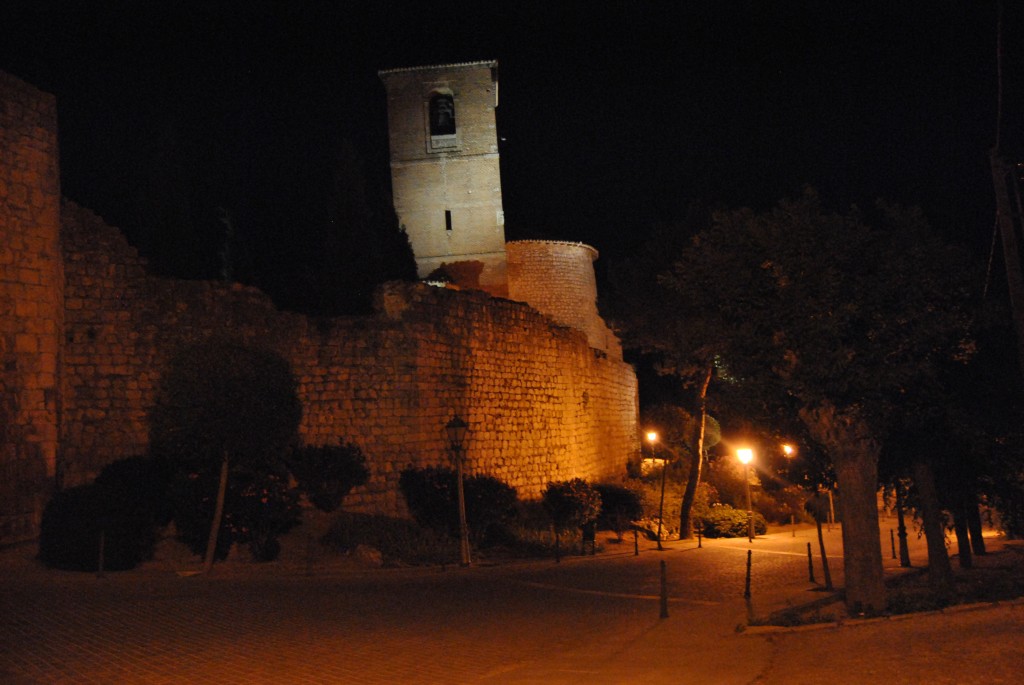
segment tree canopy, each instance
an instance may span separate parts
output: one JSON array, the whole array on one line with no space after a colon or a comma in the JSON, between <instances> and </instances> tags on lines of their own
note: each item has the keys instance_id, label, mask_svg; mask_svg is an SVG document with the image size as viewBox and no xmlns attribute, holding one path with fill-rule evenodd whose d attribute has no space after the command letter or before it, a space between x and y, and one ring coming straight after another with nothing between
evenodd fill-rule
<instances>
[{"instance_id":1,"label":"tree canopy","mask_svg":"<svg viewBox=\"0 0 1024 685\"><path fill-rule=\"evenodd\" d=\"M234 341L214 340L184 348L168 363L150 420L150 450L153 455L176 460L218 464L224 453L253 467L280 463L288 448L297 441L298 429L302 409L296 393L296 382L287 361L274 353L246 346Z\"/></svg>"},{"instance_id":2,"label":"tree canopy","mask_svg":"<svg viewBox=\"0 0 1024 685\"><path fill-rule=\"evenodd\" d=\"M758 388L779 398L794 397L804 406L826 402L840 409L855 407L874 424L885 423L895 400L925 384L935 384L939 365L965 351L971 271L962 255L931 234L920 211L881 204L869 219L855 209L844 215L826 212L812 189L802 195L761 214L746 209L717 213L712 227L698 234L676 260L671 271L658 279L671 307L679 309L679 326L688 331L685 348L713 351L722 378ZM673 341L664 341L662 347L673 347Z\"/></svg>"},{"instance_id":3,"label":"tree canopy","mask_svg":"<svg viewBox=\"0 0 1024 685\"><path fill-rule=\"evenodd\" d=\"M684 376L702 363L714 363L718 388L730 390L750 408L759 406L760 416L802 421L812 439L824 446L835 463L843 496L848 603L870 611L885 608L875 504L879 442L909 398L939 384L942 366L969 354L971 346L967 336L972 271L965 256L934 237L920 211L880 203L868 213L854 208L844 214L827 211L812 188L764 212L742 209L714 213L711 223L673 254L670 268L660 272L645 298L652 308L631 307L634 314L623 319L627 342L660 355L665 369Z\"/></svg>"}]
</instances>

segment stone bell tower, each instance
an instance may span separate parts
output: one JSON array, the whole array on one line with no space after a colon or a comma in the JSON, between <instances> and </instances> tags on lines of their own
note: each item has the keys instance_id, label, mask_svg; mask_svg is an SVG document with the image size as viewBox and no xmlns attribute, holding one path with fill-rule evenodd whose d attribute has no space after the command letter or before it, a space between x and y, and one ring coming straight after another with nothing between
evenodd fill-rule
<instances>
[{"instance_id":1,"label":"stone bell tower","mask_svg":"<svg viewBox=\"0 0 1024 685\"><path fill-rule=\"evenodd\" d=\"M411 243L421 278L442 274L459 286L479 289L504 298L508 294L504 226L495 115L498 98L497 62L493 61L474 62L379 71L387 93L390 154L394 207Z\"/></svg>"}]
</instances>

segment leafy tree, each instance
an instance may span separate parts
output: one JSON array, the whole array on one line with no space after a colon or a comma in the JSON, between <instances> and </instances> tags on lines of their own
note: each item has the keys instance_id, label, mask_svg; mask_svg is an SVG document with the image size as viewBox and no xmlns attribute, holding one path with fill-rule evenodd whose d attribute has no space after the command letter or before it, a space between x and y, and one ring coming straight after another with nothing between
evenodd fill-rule
<instances>
[{"instance_id":1,"label":"leafy tree","mask_svg":"<svg viewBox=\"0 0 1024 685\"><path fill-rule=\"evenodd\" d=\"M161 385L150 418L150 450L153 455L177 465L180 476L197 483L216 482L217 487L206 546L205 568L208 572L212 566L222 525L229 478L232 469L248 478L273 478L282 471L285 455L297 439L301 408L296 392L296 382L286 361L274 353L226 340L212 340L184 348L171 359L161 379ZM216 481L206 478L220 469ZM179 507L178 516L189 515Z\"/></svg>"},{"instance_id":2,"label":"leafy tree","mask_svg":"<svg viewBox=\"0 0 1024 685\"><path fill-rule=\"evenodd\" d=\"M658 429L659 442L668 447L682 458L681 466L688 473L680 513L680 539L689 539L693 537L692 511L700 483L707 450L716 445L721 439L720 427L717 421L706 413L706 405L702 405L697 418L679 406L659 405L646 412L646 422ZM698 391L699 397L706 398L707 390L711 377L710 371Z\"/></svg>"},{"instance_id":3,"label":"leafy tree","mask_svg":"<svg viewBox=\"0 0 1024 685\"><path fill-rule=\"evenodd\" d=\"M880 446L902 394L935 382L938 365L956 357L966 328L963 310L969 291L963 279L969 274L962 257L935 239L919 211L880 205L872 216L873 229L856 209L845 215L826 212L812 189L761 214L747 209L717 213L712 226L696 235L677 257L671 271L660 278L662 303L657 312L665 320L646 324L642 338L681 366L695 357L713 363L719 380L742 388L747 398L755 398L768 416L777 411L799 416L811 438L826 448L833 461L841 490L847 604L855 611L876 612L886 608L876 505L877 474Z\"/></svg>"},{"instance_id":4,"label":"leafy tree","mask_svg":"<svg viewBox=\"0 0 1024 685\"><path fill-rule=\"evenodd\" d=\"M689 237L710 225L711 216L703 207L693 204L683 222L656 226L651 237L635 256L613 270L612 320L628 345L648 355L659 373L676 376L693 393L694 427L687 442L691 454L703 455L718 439L707 440L709 428L708 404L709 391L716 374L716 361L725 343L715 322L678 309L679 299L665 296L664 290L651 283L651 275L670 272L675 260L686 248ZM689 476L680 509L680 536L686 540L693 537L692 510L701 478L703 459L690 460ZM717 428L716 422L709 429Z\"/></svg>"},{"instance_id":5,"label":"leafy tree","mask_svg":"<svg viewBox=\"0 0 1024 685\"><path fill-rule=\"evenodd\" d=\"M410 467L400 473L399 485L410 514L419 525L436 530L441 530L451 534L457 534L459 529L456 489L457 485L455 472L450 468L432 466L423 468Z\"/></svg>"}]
</instances>

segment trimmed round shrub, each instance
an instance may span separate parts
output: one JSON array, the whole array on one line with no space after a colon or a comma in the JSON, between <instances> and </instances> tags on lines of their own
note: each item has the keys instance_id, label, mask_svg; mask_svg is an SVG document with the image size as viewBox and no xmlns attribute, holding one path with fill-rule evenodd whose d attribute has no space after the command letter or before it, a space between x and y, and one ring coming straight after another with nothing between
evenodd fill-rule
<instances>
[{"instance_id":1,"label":"trimmed round shrub","mask_svg":"<svg viewBox=\"0 0 1024 685\"><path fill-rule=\"evenodd\" d=\"M431 466L423 468L408 467L400 473L399 485L411 516L420 526L455 535L458 531L457 491L456 474L452 469Z\"/></svg>"},{"instance_id":2,"label":"trimmed round shrub","mask_svg":"<svg viewBox=\"0 0 1024 685\"><path fill-rule=\"evenodd\" d=\"M486 546L509 539L508 524L516 518L518 498L516 489L495 477L483 475L473 475L464 481L464 492L466 503L466 514L470 535L474 542L482 546Z\"/></svg>"},{"instance_id":3,"label":"trimmed round shrub","mask_svg":"<svg viewBox=\"0 0 1024 685\"><path fill-rule=\"evenodd\" d=\"M106 466L96 478L95 484L105 492L109 497L119 502L120 511L142 522L148 522L157 527L165 526L170 523L173 513L167 494L171 476L171 468L165 461L143 456L136 456L116 461Z\"/></svg>"},{"instance_id":4,"label":"trimmed round shrub","mask_svg":"<svg viewBox=\"0 0 1024 685\"><path fill-rule=\"evenodd\" d=\"M286 460L287 468L297 481L300 490L304 492L312 504L321 511L330 512L336 511L352 488L366 483L369 476L365 458L359 447L353 444L346 443L341 445L307 446L293 449Z\"/></svg>"},{"instance_id":5,"label":"trimmed round shrub","mask_svg":"<svg viewBox=\"0 0 1024 685\"><path fill-rule=\"evenodd\" d=\"M747 511L736 509L727 505L718 505L710 508L702 520L703 526L703 535L708 538L739 537L748 536L748 522ZM767 523L765 519L760 513L754 512L753 517L755 535L761 535L767 533Z\"/></svg>"},{"instance_id":6,"label":"trimmed round shrub","mask_svg":"<svg viewBox=\"0 0 1024 685\"><path fill-rule=\"evenodd\" d=\"M552 522L556 530L567 530L584 526L596 520L601 510L602 501L600 493L583 479L575 478L570 480L549 483L542 494L542 505Z\"/></svg>"},{"instance_id":7,"label":"trimmed round shrub","mask_svg":"<svg viewBox=\"0 0 1024 685\"><path fill-rule=\"evenodd\" d=\"M639 493L624 486L616 484L595 484L594 489L600 494L601 508L597 521L598 528L613 530L621 540L623 532L629 529L633 522L643 518L643 507L642 498Z\"/></svg>"},{"instance_id":8,"label":"trimmed round shrub","mask_svg":"<svg viewBox=\"0 0 1024 685\"><path fill-rule=\"evenodd\" d=\"M39 559L48 566L67 570L96 571L99 567L101 532L103 537L103 565L105 570L116 571L127 570L152 557L157 537L157 529L170 521L170 511L166 496L168 478L166 468L160 463L144 457L131 457L106 466L93 484L73 488L55 494L45 509L40 531Z\"/></svg>"},{"instance_id":9,"label":"trimmed round shrub","mask_svg":"<svg viewBox=\"0 0 1024 685\"><path fill-rule=\"evenodd\" d=\"M408 467L400 475L399 484L410 513L415 521L421 526L457 537L459 533L459 523L457 489L457 473L451 468L432 466L423 468ZM516 490L499 479L485 475L464 476L464 491L467 525L471 539L478 545L486 545L505 537L505 527L515 517L518 500Z\"/></svg>"},{"instance_id":10,"label":"trimmed round shrub","mask_svg":"<svg viewBox=\"0 0 1024 685\"><path fill-rule=\"evenodd\" d=\"M75 487L56 493L47 504L42 517L39 541L39 559L49 567L77 571L94 571L98 570L100 521L102 505L98 489L92 484Z\"/></svg>"}]
</instances>

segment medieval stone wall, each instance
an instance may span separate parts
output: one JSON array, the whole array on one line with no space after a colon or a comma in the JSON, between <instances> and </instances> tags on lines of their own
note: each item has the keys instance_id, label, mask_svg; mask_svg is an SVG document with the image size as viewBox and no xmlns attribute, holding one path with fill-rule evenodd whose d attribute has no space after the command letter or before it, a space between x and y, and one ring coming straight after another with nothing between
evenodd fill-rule
<instances>
[{"instance_id":1,"label":"medieval stone wall","mask_svg":"<svg viewBox=\"0 0 1024 685\"><path fill-rule=\"evenodd\" d=\"M575 242L526 240L509 242L506 246L508 266L509 298L528 303L556 321L584 332L591 346L619 359L622 357L621 343L600 316L597 307L597 288L593 264L598 256L597 250L586 244Z\"/></svg>"},{"instance_id":2,"label":"medieval stone wall","mask_svg":"<svg viewBox=\"0 0 1024 685\"><path fill-rule=\"evenodd\" d=\"M58 239L60 192L55 98L0 71L0 504L0 540L15 540L32 536L38 524L38 513L57 475L60 352L59 343L63 322L63 280Z\"/></svg>"},{"instance_id":3,"label":"medieval stone wall","mask_svg":"<svg viewBox=\"0 0 1024 685\"><path fill-rule=\"evenodd\" d=\"M523 498L536 498L548 481L579 476L596 481L620 475L638 448L636 378L631 366L592 348L583 332L559 323L526 304L489 296L486 292L394 283L379 291L376 316L316 320L277 310L261 291L233 284L155 278L119 231L88 210L60 199L54 98L0 72L0 424L0 544L36 535L42 508L53 489L89 482L109 462L147 452L149 415L169 361L185 346L225 338L272 350L291 364L303 410L299 436L307 444L357 443L366 455L371 479L345 502L351 509L405 515L398 487L398 475L406 466L448 463L444 425L457 413L471 426L466 445L467 472L493 475L516 487Z\"/></svg>"},{"instance_id":4,"label":"medieval stone wall","mask_svg":"<svg viewBox=\"0 0 1024 685\"><path fill-rule=\"evenodd\" d=\"M348 499L351 508L400 515L405 512L396 483L405 466L446 463L444 424L457 413L471 425L466 447L467 472L492 474L515 486L524 498L536 498L548 481L578 476L596 480L620 476L637 443L636 378L630 365L594 353L582 332L559 325L528 306L475 291L461 291L414 284L387 284L378 295L378 315L317 321L278 310L256 289L217 283L174 281L147 276L138 257L115 230L87 211L68 203L63 210L67 300L63 436L69 482L88 482L106 462L146 451L147 417L167 361L182 346L213 337L229 337L273 349L292 364L304 410L300 431L303 441L312 445L354 441L367 455L372 480Z\"/></svg>"}]
</instances>

